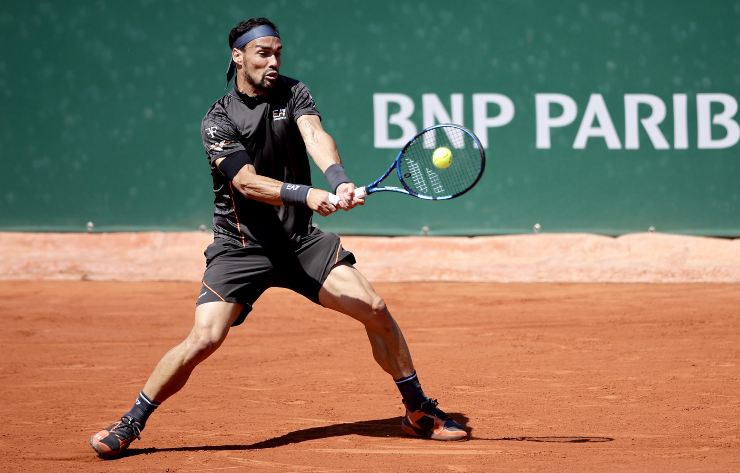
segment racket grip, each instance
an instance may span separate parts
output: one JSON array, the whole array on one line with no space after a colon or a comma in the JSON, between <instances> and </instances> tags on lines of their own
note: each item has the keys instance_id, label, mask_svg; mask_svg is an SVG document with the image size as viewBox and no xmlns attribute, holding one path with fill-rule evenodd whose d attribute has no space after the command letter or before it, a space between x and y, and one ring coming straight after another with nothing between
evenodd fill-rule
<instances>
[{"instance_id":1,"label":"racket grip","mask_svg":"<svg viewBox=\"0 0 740 473\"><path fill-rule=\"evenodd\" d=\"M358 188L355 189L355 197L359 198L363 198L367 196L367 190L365 186ZM330 193L329 194L329 198L328 196L329 201L332 205L336 205L338 204L340 200L338 196L334 194Z\"/></svg>"}]
</instances>

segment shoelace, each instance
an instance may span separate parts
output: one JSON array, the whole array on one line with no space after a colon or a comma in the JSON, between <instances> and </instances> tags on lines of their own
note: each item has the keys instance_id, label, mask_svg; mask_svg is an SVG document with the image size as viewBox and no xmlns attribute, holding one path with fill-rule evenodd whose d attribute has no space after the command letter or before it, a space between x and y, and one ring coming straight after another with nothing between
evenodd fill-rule
<instances>
[{"instance_id":1,"label":"shoelace","mask_svg":"<svg viewBox=\"0 0 740 473\"><path fill-rule=\"evenodd\" d=\"M420 406L420 410L427 413L435 416L443 420L446 420L450 417L440 409L438 407L437 409L438 401L439 400L430 398Z\"/></svg>"},{"instance_id":2,"label":"shoelace","mask_svg":"<svg viewBox=\"0 0 740 473\"><path fill-rule=\"evenodd\" d=\"M114 426L114 428L110 430L115 433L119 436L123 438L131 437L132 432L135 437L140 440L141 438L140 436L141 430L137 423L130 417L125 416L121 418L121 422Z\"/></svg>"}]
</instances>

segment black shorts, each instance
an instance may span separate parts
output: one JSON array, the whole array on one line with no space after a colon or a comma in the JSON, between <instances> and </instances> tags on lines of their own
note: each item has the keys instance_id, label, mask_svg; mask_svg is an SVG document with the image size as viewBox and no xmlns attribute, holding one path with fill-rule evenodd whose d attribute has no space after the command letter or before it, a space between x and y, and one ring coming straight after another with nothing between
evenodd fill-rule
<instances>
[{"instance_id":1,"label":"black shorts","mask_svg":"<svg viewBox=\"0 0 740 473\"><path fill-rule=\"evenodd\" d=\"M337 263L345 261L354 264L356 259L352 253L342 248L339 236L333 233L326 233L315 228L311 233L301 239L300 243L292 249L288 248L278 251L252 246L243 247L228 240L218 238L205 250L206 268L196 305L208 302L223 301L243 304L244 308L233 325L241 324L251 310L254 303L265 290L271 287L282 287L290 289L318 304L319 291L331 270Z\"/></svg>"}]
</instances>

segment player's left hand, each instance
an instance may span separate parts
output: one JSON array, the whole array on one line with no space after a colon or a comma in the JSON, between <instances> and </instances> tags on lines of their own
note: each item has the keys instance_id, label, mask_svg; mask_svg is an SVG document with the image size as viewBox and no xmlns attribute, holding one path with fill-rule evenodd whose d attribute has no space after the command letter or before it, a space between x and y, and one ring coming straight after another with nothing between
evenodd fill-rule
<instances>
[{"instance_id":1,"label":"player's left hand","mask_svg":"<svg viewBox=\"0 0 740 473\"><path fill-rule=\"evenodd\" d=\"M356 187L355 184L350 182L351 183L344 183L339 185L336 190L336 194L340 200L337 206L346 211L351 209L358 205L364 205L364 198L356 198L355 191Z\"/></svg>"},{"instance_id":2,"label":"player's left hand","mask_svg":"<svg viewBox=\"0 0 740 473\"><path fill-rule=\"evenodd\" d=\"M331 194L324 190L316 188L311 188L308 193L306 203L309 208L323 216L327 216L337 211L338 209L338 203L332 203Z\"/></svg>"}]
</instances>

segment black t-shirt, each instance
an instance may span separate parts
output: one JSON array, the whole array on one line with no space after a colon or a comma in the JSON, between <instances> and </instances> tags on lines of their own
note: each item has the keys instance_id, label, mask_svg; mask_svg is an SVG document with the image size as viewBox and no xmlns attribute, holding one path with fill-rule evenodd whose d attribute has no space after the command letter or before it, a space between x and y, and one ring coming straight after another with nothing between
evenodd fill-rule
<instances>
[{"instance_id":1,"label":"black t-shirt","mask_svg":"<svg viewBox=\"0 0 740 473\"><path fill-rule=\"evenodd\" d=\"M285 182L311 185L310 165L304 142L295 121L302 115L319 115L309 90L303 83L281 75L268 97L250 97L238 92L235 88L212 105L203 120L201 129L202 139L210 164L213 181L215 210L213 220L214 236L231 240L242 246L280 247L307 234L311 227L312 211L304 206L274 206L246 198L234 188L231 182L215 165L216 160L242 150L246 151L258 174Z\"/></svg>"}]
</instances>

